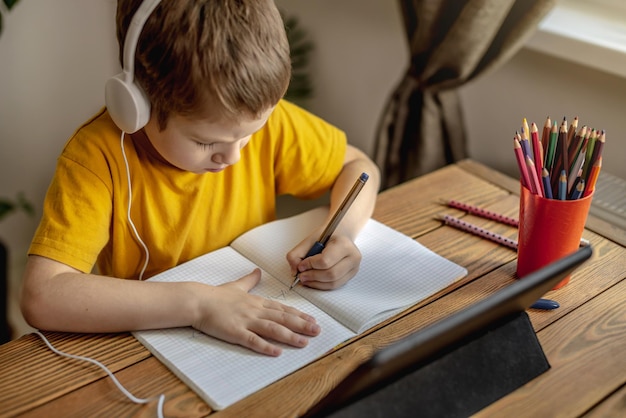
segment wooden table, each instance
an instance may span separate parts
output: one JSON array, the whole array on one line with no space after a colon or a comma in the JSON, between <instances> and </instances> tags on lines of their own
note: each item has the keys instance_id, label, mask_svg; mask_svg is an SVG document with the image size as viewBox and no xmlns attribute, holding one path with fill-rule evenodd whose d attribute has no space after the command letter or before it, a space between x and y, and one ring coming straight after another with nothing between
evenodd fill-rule
<instances>
[{"instance_id":1,"label":"wooden table","mask_svg":"<svg viewBox=\"0 0 626 418\"><path fill-rule=\"evenodd\" d=\"M457 284L328 355L222 411L215 412L166 368L129 334L83 334L45 333L59 350L97 359L113 371L125 387L137 397L151 397L162 393L166 395L165 412L166 416L259 417L298 416L308 409L362 361L370 357L373 352L490 294L514 280L516 254L512 250L442 224L436 218L437 214L448 213L515 239L515 228L469 215L441 204L442 199L454 199L484 207L511 216L517 217L519 185L516 181L470 160L465 160L381 193L374 218L416 239L424 245L468 269L469 275ZM562 305L555 311L527 311L552 368L529 383L479 412L478 416L554 417L595 416L626 416L626 232L590 216L584 235L594 246L593 258L576 271L568 285L547 295ZM156 416L156 402L137 406L122 395L103 371L91 364L60 357L48 350L36 335L32 334L0 346L0 416Z\"/></svg>"}]
</instances>

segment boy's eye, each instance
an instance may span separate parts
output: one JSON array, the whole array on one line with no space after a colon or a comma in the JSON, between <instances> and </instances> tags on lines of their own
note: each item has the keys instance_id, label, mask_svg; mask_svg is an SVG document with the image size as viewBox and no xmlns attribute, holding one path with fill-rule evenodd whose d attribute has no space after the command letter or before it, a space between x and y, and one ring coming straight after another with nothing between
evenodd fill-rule
<instances>
[{"instance_id":1,"label":"boy's eye","mask_svg":"<svg viewBox=\"0 0 626 418\"><path fill-rule=\"evenodd\" d=\"M207 143L197 142L196 143L197 145L201 147L202 150L209 149L211 149L214 145L213 143L205 144Z\"/></svg>"}]
</instances>

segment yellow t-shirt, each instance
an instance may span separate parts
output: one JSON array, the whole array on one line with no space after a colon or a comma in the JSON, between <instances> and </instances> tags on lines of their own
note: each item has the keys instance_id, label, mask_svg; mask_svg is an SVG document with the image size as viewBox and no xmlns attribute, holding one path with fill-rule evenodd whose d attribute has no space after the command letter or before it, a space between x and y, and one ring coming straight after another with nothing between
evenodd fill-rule
<instances>
[{"instance_id":1,"label":"yellow t-shirt","mask_svg":"<svg viewBox=\"0 0 626 418\"><path fill-rule=\"evenodd\" d=\"M167 163L152 146L143 132L124 136L124 149L128 160L132 191L131 218L141 238L149 249L149 263L143 278L148 277L208 252L228 245L233 239L249 229L275 219L275 200L278 195L289 194L303 198L317 198L331 187L342 168L346 149L346 138L343 132L291 103L281 101L271 115L266 125L254 135L241 152L241 161L219 173L197 174L183 171ZM45 200L42 219L31 244L29 253L49 258L89 273L96 263L101 274L124 278L138 278L145 259L144 251L134 234L127 218L129 192L128 177L121 149L121 133L104 109L75 132L63 150Z\"/></svg>"}]
</instances>

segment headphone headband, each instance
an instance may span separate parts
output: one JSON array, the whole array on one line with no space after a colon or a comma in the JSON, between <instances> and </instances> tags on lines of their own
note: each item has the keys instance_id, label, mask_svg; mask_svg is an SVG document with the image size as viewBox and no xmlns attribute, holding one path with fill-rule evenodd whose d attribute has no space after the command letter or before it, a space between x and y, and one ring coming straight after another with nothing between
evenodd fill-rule
<instances>
[{"instance_id":1,"label":"headphone headband","mask_svg":"<svg viewBox=\"0 0 626 418\"><path fill-rule=\"evenodd\" d=\"M129 133L134 133L147 124L150 116L150 103L142 88L134 81L134 66L135 56L138 40L146 21L160 2L160 0L144 0L135 13L128 28L123 47L122 63L123 67L122 72L109 79L105 86L105 102L110 115L118 127L123 131Z\"/></svg>"},{"instance_id":2,"label":"headphone headband","mask_svg":"<svg viewBox=\"0 0 626 418\"><path fill-rule=\"evenodd\" d=\"M147 20L157 6L160 2L160 0L145 0L139 7L133 17L130 24L125 38L123 54L123 71L129 75L129 82L132 82L134 78L134 64L137 45L141 32Z\"/></svg>"}]
</instances>

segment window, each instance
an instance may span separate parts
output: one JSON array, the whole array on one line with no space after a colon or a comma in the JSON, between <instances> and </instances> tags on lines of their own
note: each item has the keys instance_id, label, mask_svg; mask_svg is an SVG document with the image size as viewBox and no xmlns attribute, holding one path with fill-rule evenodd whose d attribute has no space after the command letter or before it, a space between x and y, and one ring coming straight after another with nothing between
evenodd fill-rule
<instances>
[{"instance_id":1,"label":"window","mask_svg":"<svg viewBox=\"0 0 626 418\"><path fill-rule=\"evenodd\" d=\"M626 3L622 0L562 0L555 7L544 19L539 26L537 33L529 41L526 47L620 76L626 77Z\"/></svg>"}]
</instances>

